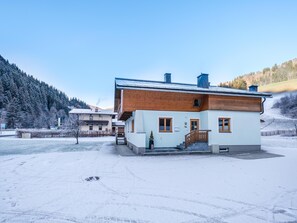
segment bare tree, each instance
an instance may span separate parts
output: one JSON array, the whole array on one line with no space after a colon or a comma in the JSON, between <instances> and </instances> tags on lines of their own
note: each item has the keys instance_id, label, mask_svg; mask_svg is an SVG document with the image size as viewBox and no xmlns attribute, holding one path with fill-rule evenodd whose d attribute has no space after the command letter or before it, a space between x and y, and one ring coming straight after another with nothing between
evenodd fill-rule
<instances>
[{"instance_id":1,"label":"bare tree","mask_svg":"<svg viewBox=\"0 0 297 223\"><path fill-rule=\"evenodd\" d=\"M79 144L79 140L77 139L79 139L80 131L80 127L82 124L83 123L82 120L79 119L79 115L77 114L69 114L69 117L66 123L65 128L70 131L71 131L72 135L76 138L76 144Z\"/></svg>"}]
</instances>

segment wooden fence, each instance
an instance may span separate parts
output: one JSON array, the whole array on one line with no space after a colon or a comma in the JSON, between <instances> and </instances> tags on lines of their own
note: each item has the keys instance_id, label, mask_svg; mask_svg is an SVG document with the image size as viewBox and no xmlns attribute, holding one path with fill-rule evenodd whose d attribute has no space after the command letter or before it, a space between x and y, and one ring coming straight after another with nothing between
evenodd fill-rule
<instances>
[{"instance_id":1,"label":"wooden fence","mask_svg":"<svg viewBox=\"0 0 297 223\"><path fill-rule=\"evenodd\" d=\"M38 130L34 130L36 129L31 130L23 129L19 129L21 130L17 130L16 133L17 137L22 138L22 135L25 133L29 134L31 136L28 138L53 138L70 137L74 137L74 135L73 131L67 130L42 130L44 129ZM97 137L108 136L112 136L115 134L111 132L101 131L80 131L79 136L82 137Z\"/></svg>"},{"instance_id":2,"label":"wooden fence","mask_svg":"<svg viewBox=\"0 0 297 223\"><path fill-rule=\"evenodd\" d=\"M272 130L270 131L261 131L261 136L267 136L280 135L293 136L295 135L296 137L296 130Z\"/></svg>"}]
</instances>

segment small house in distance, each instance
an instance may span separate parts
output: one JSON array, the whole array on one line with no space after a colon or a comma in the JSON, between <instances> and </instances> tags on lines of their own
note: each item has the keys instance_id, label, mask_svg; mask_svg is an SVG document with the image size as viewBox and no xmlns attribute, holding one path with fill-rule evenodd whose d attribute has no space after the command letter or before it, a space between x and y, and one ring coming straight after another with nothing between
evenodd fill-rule
<instances>
[{"instance_id":1,"label":"small house in distance","mask_svg":"<svg viewBox=\"0 0 297 223\"><path fill-rule=\"evenodd\" d=\"M73 109L68 113L74 115L76 115L75 114L79 116L79 120L83 121L82 122L80 126L80 130L83 131L97 131L108 134L112 134L116 131L113 127L112 120L116 117L117 113L111 111L99 110L98 108L95 108L91 109Z\"/></svg>"},{"instance_id":2,"label":"small house in distance","mask_svg":"<svg viewBox=\"0 0 297 223\"><path fill-rule=\"evenodd\" d=\"M257 86L252 86L249 91L214 86L210 86L208 78L208 74L202 74L198 76L195 84L191 84L175 83L171 81L171 74L167 72L164 76L164 81L155 81L115 78L115 92L114 111L118 113L118 119L125 121L125 134L127 143L137 154L143 154L149 151L148 148L152 148L156 151L168 148L177 148L181 150L204 151L220 152L225 151L249 151L261 149L260 128L260 113L263 112L263 104L266 97L271 97L270 94L257 92ZM149 139L152 133L153 141Z\"/></svg>"}]
</instances>

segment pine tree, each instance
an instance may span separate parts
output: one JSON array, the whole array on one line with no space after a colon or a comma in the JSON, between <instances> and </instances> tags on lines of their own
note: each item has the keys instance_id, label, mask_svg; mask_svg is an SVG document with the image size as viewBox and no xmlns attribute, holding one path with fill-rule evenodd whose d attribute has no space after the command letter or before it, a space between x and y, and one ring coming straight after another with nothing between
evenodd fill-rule
<instances>
[{"instance_id":1,"label":"pine tree","mask_svg":"<svg viewBox=\"0 0 297 223\"><path fill-rule=\"evenodd\" d=\"M3 109L4 105L4 89L1 81L0 84L0 109Z\"/></svg>"},{"instance_id":2,"label":"pine tree","mask_svg":"<svg viewBox=\"0 0 297 223\"><path fill-rule=\"evenodd\" d=\"M69 110L68 106L73 106L79 108L90 108L87 104L77 99L69 99L66 94L49 85L44 82L42 82L20 70L15 64L11 64L1 56L0 57L0 112L7 115L5 119L10 128L20 127L29 128L35 127L36 128L48 128L51 126L56 126L58 117L65 120L67 118Z\"/></svg>"},{"instance_id":3,"label":"pine tree","mask_svg":"<svg viewBox=\"0 0 297 223\"><path fill-rule=\"evenodd\" d=\"M14 98L10 104L8 105L7 110L7 127L10 128L17 128L21 126L20 121L19 115L20 109L20 107L19 102L17 98Z\"/></svg>"}]
</instances>

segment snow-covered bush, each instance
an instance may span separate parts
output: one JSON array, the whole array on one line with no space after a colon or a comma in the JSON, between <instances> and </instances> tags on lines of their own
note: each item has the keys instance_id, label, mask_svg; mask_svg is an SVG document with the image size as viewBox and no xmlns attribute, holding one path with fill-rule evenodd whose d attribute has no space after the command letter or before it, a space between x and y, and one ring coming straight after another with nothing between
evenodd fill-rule
<instances>
[{"instance_id":1,"label":"snow-covered bush","mask_svg":"<svg viewBox=\"0 0 297 223\"><path fill-rule=\"evenodd\" d=\"M289 117L293 118L297 118L297 94L291 94L283 97L273 105L273 108L279 108L282 114Z\"/></svg>"}]
</instances>

